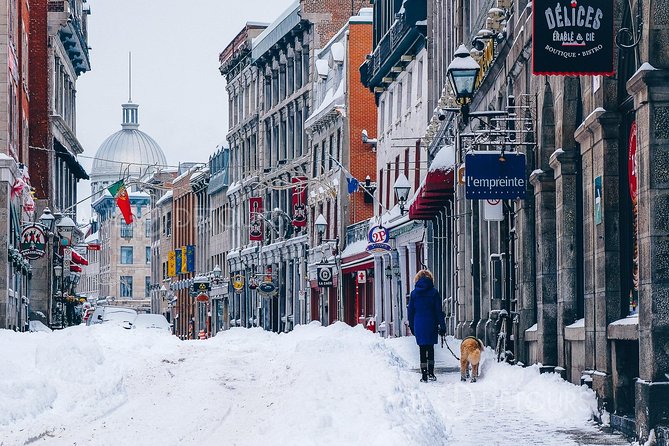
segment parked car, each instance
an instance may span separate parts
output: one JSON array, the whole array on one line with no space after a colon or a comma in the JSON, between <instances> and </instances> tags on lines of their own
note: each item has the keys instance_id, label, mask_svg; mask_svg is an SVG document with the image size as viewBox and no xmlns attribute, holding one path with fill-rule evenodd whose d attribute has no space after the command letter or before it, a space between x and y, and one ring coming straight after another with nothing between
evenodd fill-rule
<instances>
[{"instance_id":1,"label":"parked car","mask_svg":"<svg viewBox=\"0 0 669 446\"><path fill-rule=\"evenodd\" d=\"M115 324L128 329L132 328L134 322L137 317L137 313L134 309L121 307L107 306L97 306L88 321L88 325L98 324L102 323Z\"/></svg>"},{"instance_id":2,"label":"parked car","mask_svg":"<svg viewBox=\"0 0 669 446\"><path fill-rule=\"evenodd\" d=\"M164 331L171 334L171 327L169 323L166 318L162 315L158 314L138 314L136 318L133 323L133 329L146 329Z\"/></svg>"}]
</instances>

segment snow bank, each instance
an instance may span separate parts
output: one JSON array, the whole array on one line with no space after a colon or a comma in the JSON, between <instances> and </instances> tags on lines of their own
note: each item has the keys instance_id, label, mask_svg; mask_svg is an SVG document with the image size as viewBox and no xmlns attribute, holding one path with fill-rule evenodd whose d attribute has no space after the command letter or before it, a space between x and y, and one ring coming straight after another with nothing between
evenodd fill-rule
<instances>
[{"instance_id":1,"label":"snow bank","mask_svg":"<svg viewBox=\"0 0 669 446\"><path fill-rule=\"evenodd\" d=\"M17 333L0 330L0 349L7 359L0 363L0 440L3 444L94 445L245 445L270 444L321 445L371 445L498 444L500 433L521 443L551 429L556 436L566 429L584 429L597 409L593 391L567 383L554 374L539 374L539 367L522 368L494 362L491 349L485 351L481 379L475 384L460 382L459 373L443 373L440 367L458 367L459 363L446 348L435 347L438 376L437 383L419 384L418 350L413 337L384 339L366 330L337 323L325 328L314 322L285 335L254 329L234 328L206 341L180 341L166 334L137 329L127 330L112 326L75 327L52 333ZM459 355L459 341L449 337L449 347Z\"/></svg>"}]
</instances>

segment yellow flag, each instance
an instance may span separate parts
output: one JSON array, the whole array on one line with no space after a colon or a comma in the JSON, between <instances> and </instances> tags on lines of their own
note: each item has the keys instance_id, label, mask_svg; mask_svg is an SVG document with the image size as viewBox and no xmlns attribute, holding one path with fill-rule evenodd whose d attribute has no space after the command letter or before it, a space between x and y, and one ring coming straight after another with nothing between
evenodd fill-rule
<instances>
[{"instance_id":1,"label":"yellow flag","mask_svg":"<svg viewBox=\"0 0 669 446\"><path fill-rule=\"evenodd\" d=\"M168 254L168 276L170 277L174 277L177 275L176 272L176 255L175 251L169 251Z\"/></svg>"},{"instance_id":2,"label":"yellow flag","mask_svg":"<svg viewBox=\"0 0 669 446\"><path fill-rule=\"evenodd\" d=\"M187 246L182 246L180 253L181 257L181 269L180 273L188 273L187 256Z\"/></svg>"}]
</instances>

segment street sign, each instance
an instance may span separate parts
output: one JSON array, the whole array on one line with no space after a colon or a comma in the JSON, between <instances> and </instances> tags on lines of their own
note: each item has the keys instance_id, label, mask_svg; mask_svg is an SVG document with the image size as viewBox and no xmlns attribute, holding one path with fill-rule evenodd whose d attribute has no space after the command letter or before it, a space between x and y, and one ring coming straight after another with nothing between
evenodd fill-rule
<instances>
[{"instance_id":1,"label":"street sign","mask_svg":"<svg viewBox=\"0 0 669 446\"><path fill-rule=\"evenodd\" d=\"M465 159L466 181L466 199L525 199L527 182L525 170L526 166L525 154L514 152L486 151L476 151L467 153Z\"/></svg>"},{"instance_id":2,"label":"street sign","mask_svg":"<svg viewBox=\"0 0 669 446\"><path fill-rule=\"evenodd\" d=\"M333 274L331 266L321 266L317 268L317 277L318 287L333 287Z\"/></svg>"},{"instance_id":3,"label":"street sign","mask_svg":"<svg viewBox=\"0 0 669 446\"><path fill-rule=\"evenodd\" d=\"M45 255L47 239L43 229L40 225L33 223L25 225L21 233L20 251L25 258L29 260L36 260L41 258Z\"/></svg>"},{"instance_id":4,"label":"street sign","mask_svg":"<svg viewBox=\"0 0 669 446\"><path fill-rule=\"evenodd\" d=\"M368 234L368 239L369 243L366 249L369 252L386 252L392 249L388 243L389 239L389 233L387 229L380 225L378 225L371 228Z\"/></svg>"},{"instance_id":5,"label":"street sign","mask_svg":"<svg viewBox=\"0 0 669 446\"><path fill-rule=\"evenodd\" d=\"M498 199L489 199L487 200L482 200L483 206L484 221L504 221L503 205L502 200Z\"/></svg>"},{"instance_id":6,"label":"street sign","mask_svg":"<svg viewBox=\"0 0 669 446\"><path fill-rule=\"evenodd\" d=\"M359 271L355 274L357 274L357 282L358 284L362 284L366 283L367 278L366 275L366 271Z\"/></svg>"}]
</instances>

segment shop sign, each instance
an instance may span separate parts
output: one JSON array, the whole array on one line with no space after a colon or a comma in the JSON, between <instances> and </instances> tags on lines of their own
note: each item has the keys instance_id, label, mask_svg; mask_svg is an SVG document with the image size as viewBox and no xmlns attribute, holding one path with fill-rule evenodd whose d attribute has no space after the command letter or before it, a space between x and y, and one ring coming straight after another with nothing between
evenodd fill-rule
<instances>
[{"instance_id":1,"label":"shop sign","mask_svg":"<svg viewBox=\"0 0 669 446\"><path fill-rule=\"evenodd\" d=\"M270 297L276 295L277 291L277 288L275 284L271 281L264 281L258 285L257 290L259 293L266 297Z\"/></svg>"},{"instance_id":2,"label":"shop sign","mask_svg":"<svg viewBox=\"0 0 669 446\"><path fill-rule=\"evenodd\" d=\"M525 155L517 152L507 152L503 154L498 151L477 151L468 153L465 158L466 180L466 198L479 200L492 199L525 199L527 181L525 176L526 162Z\"/></svg>"},{"instance_id":3,"label":"shop sign","mask_svg":"<svg viewBox=\"0 0 669 446\"><path fill-rule=\"evenodd\" d=\"M392 250L388 243L389 239L389 233L387 229L380 225L378 225L371 228L368 234L368 239L369 243L366 249L369 252L386 252Z\"/></svg>"},{"instance_id":4,"label":"shop sign","mask_svg":"<svg viewBox=\"0 0 669 446\"><path fill-rule=\"evenodd\" d=\"M307 212L306 208L307 200L307 177L295 177L291 180L293 185L292 192L292 213L293 217L292 221L292 225L296 227L305 227L307 223Z\"/></svg>"},{"instance_id":5,"label":"shop sign","mask_svg":"<svg viewBox=\"0 0 669 446\"><path fill-rule=\"evenodd\" d=\"M251 197L249 201L250 207L250 216L249 220L250 224L249 237L250 241L262 241L264 237L263 236L263 220L262 216L263 212L263 197Z\"/></svg>"},{"instance_id":6,"label":"shop sign","mask_svg":"<svg viewBox=\"0 0 669 446\"><path fill-rule=\"evenodd\" d=\"M205 293L202 292L197 295L196 300L198 302L208 302L209 298L209 296Z\"/></svg>"},{"instance_id":7,"label":"shop sign","mask_svg":"<svg viewBox=\"0 0 669 446\"><path fill-rule=\"evenodd\" d=\"M594 195L595 199L594 210L594 214L595 224L598 225L602 223L602 207L603 191L602 176L597 176L594 181Z\"/></svg>"},{"instance_id":8,"label":"shop sign","mask_svg":"<svg viewBox=\"0 0 669 446\"><path fill-rule=\"evenodd\" d=\"M614 35L613 17L615 10L612 0L601 1L587 0L534 0L532 4L533 8L533 75L613 75Z\"/></svg>"},{"instance_id":9,"label":"shop sign","mask_svg":"<svg viewBox=\"0 0 669 446\"><path fill-rule=\"evenodd\" d=\"M328 265L324 265L317 268L317 279L318 287L324 288L325 287L333 287L333 273L332 266Z\"/></svg>"},{"instance_id":10,"label":"shop sign","mask_svg":"<svg viewBox=\"0 0 669 446\"><path fill-rule=\"evenodd\" d=\"M362 270L364 271L359 271L356 273L357 279L357 283L360 284L365 284L367 279L366 272L366 271Z\"/></svg>"},{"instance_id":11,"label":"shop sign","mask_svg":"<svg viewBox=\"0 0 669 446\"><path fill-rule=\"evenodd\" d=\"M40 225L33 223L27 225L23 228L21 236L20 251L25 258L29 260L36 260L41 258L45 255L47 240L44 231Z\"/></svg>"},{"instance_id":12,"label":"shop sign","mask_svg":"<svg viewBox=\"0 0 669 446\"><path fill-rule=\"evenodd\" d=\"M192 286L192 291L195 293L203 293L207 292L211 290L211 287L209 282L194 282Z\"/></svg>"},{"instance_id":13,"label":"shop sign","mask_svg":"<svg viewBox=\"0 0 669 446\"><path fill-rule=\"evenodd\" d=\"M238 274L233 277L232 284L233 288L237 293L241 293L243 291L244 285L245 283L244 278L245 277L240 274Z\"/></svg>"}]
</instances>

